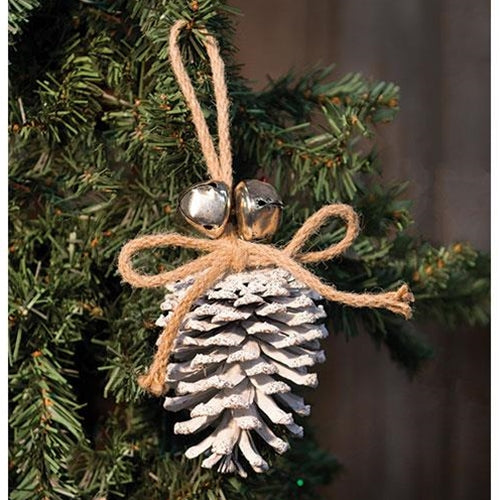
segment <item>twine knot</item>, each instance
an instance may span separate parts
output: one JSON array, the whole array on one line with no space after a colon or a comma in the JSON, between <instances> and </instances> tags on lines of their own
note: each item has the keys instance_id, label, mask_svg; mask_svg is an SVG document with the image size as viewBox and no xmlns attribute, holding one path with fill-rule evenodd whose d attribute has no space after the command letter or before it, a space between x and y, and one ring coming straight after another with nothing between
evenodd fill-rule
<instances>
[{"instance_id":1,"label":"twine knot","mask_svg":"<svg viewBox=\"0 0 500 500\"><path fill-rule=\"evenodd\" d=\"M228 268L232 271L236 273L242 272L244 270L249 266L250 257L250 253L248 247L243 240L238 239L234 238L228 246Z\"/></svg>"},{"instance_id":2,"label":"twine knot","mask_svg":"<svg viewBox=\"0 0 500 500\"><path fill-rule=\"evenodd\" d=\"M397 292L397 298L405 302L413 302L414 300L414 296L411 292L408 286L409 285L403 284Z\"/></svg>"}]
</instances>

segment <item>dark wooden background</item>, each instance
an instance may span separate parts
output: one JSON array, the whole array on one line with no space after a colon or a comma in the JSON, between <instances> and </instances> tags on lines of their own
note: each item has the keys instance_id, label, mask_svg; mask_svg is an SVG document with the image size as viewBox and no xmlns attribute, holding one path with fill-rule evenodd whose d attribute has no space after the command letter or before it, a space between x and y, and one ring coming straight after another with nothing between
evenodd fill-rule
<instances>
[{"instance_id":1,"label":"dark wooden background","mask_svg":"<svg viewBox=\"0 0 500 500\"><path fill-rule=\"evenodd\" d=\"M292 67L298 70L320 63L327 65L336 61L338 74L354 71L379 79L393 81L401 86L401 112L395 123L381 128L378 139L386 180L410 180L407 196L414 200L415 231L439 245L465 239L483 250L490 250L490 199L489 2L480 0L235 0L231 3L242 10L236 41L245 75L260 89L268 76L277 77ZM341 336L326 341L327 363L320 368L320 385L313 397L312 421L323 446L335 453L346 467L343 474L325 493L325 498L339 500L481 500L489 498L490 462L490 349L488 329L450 328L431 324L421 326L436 350L436 357L413 382L389 360L386 351L377 351L370 339L362 335L347 343Z\"/></svg>"}]
</instances>

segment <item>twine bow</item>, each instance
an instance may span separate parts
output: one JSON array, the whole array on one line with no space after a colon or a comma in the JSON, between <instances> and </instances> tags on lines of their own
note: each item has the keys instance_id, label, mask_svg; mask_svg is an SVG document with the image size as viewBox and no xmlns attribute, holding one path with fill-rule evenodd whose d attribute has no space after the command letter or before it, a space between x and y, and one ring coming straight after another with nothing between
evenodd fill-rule
<instances>
[{"instance_id":1,"label":"twine bow","mask_svg":"<svg viewBox=\"0 0 500 500\"><path fill-rule=\"evenodd\" d=\"M194 281L170 316L158 342L158 347L152 363L147 373L139 378L139 384L146 390L158 396L165 391L165 376L167 363L182 322L196 300L227 273L272 266L285 269L297 279L329 301L334 301L355 307L385 308L408 319L411 315L413 296L406 285L402 285L397 291L361 294L345 292L323 283L320 279L305 268L302 264L327 261L339 255L351 246L358 233L359 227L358 216L350 206L342 204L332 204L324 207L309 217L284 248L280 249L273 246L239 239L234 229L229 224L222 238L214 240L186 236L175 233L142 236L128 242L121 250L118 262L118 268L124 280L136 287L155 288L194 275ZM216 100L219 135L219 155L217 155L198 101L181 60L177 42L178 33L188 23L179 20L172 28L170 36L170 56L172 65L180 86L192 111L194 122L211 177L226 182L230 187L232 183L227 91L224 80L224 65L219 55L215 39L205 32L205 43L212 67ZM188 248L208 253L173 270L153 275L145 275L134 270L132 263L133 256L143 250L169 246ZM346 223L346 234L340 242L320 251L300 252L307 239L331 217L340 217Z\"/></svg>"}]
</instances>

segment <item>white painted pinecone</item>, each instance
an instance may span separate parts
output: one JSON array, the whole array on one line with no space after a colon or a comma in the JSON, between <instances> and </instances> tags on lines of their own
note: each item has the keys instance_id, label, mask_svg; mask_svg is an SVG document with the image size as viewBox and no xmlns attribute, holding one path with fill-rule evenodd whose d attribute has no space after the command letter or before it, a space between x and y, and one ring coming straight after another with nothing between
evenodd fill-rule
<instances>
[{"instance_id":1,"label":"white painted pinecone","mask_svg":"<svg viewBox=\"0 0 500 500\"><path fill-rule=\"evenodd\" d=\"M177 434L192 434L208 426L215 428L208 437L186 451L186 457L193 458L203 453L207 455L202 465L210 469L216 465L219 472L237 472L244 477L247 473L238 458L240 452L256 473L268 470L268 464L257 451L253 438L257 434L278 453L284 453L289 447L288 443L275 435L266 421L284 426L295 436L302 436L303 430L284 408L302 416L310 414L310 406L304 404L304 399L292 393L294 385L316 387L318 375L307 372L307 368L325 360L318 341L328 335L324 324L316 324L326 316L323 307L314 303L322 298L294 279L288 272L281 269L265 269L229 275L220 281L200 298L187 316L180 331L167 369L166 380L169 387L175 389L176 397L166 397L164 408L173 411L189 409L191 419L176 424L173 431ZM166 313L157 320L157 325L164 326L168 320L168 315L192 283L192 278L167 286L168 293L161 307Z\"/></svg>"}]
</instances>

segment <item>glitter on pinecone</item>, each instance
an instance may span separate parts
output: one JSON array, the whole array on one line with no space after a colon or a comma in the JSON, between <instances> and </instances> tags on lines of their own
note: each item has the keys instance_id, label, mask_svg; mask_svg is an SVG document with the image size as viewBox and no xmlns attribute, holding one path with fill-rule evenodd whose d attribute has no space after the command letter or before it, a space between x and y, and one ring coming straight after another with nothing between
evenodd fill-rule
<instances>
[{"instance_id":1,"label":"glitter on pinecone","mask_svg":"<svg viewBox=\"0 0 500 500\"><path fill-rule=\"evenodd\" d=\"M192 434L210 425L214 430L208 437L186 451L186 457L193 458L203 453L207 455L202 465L210 469L216 465L219 472L237 472L244 477L247 473L238 458L240 452L256 473L268 470L268 464L257 451L254 440L256 434L279 454L284 453L289 447L288 443L275 435L266 421L285 426L292 435L302 437L303 429L294 422L292 414L282 408L288 409L301 416L309 415L310 409L303 399L292 392L295 385L316 387L318 375L307 372L307 368L325 359L319 343L328 333L324 325L316 323L326 317L323 307L315 303L320 296L295 280L288 272L280 269L265 269L229 275L220 281L200 298L185 319L176 341L166 375L166 384L175 391L176 396L166 398L164 408L171 411L190 410L190 419L176 424L173 432L179 434ZM166 326L169 314L194 280L187 279L167 286L168 293L161 307L166 313L157 320L157 326Z\"/></svg>"}]
</instances>

